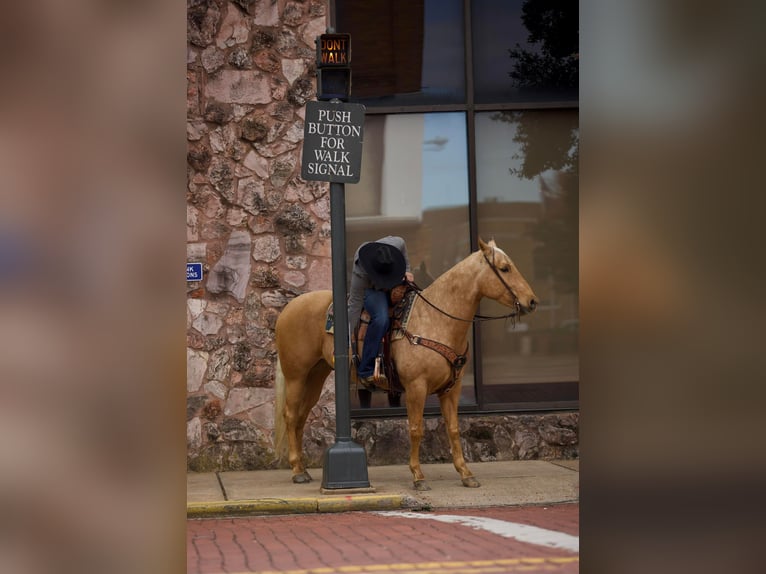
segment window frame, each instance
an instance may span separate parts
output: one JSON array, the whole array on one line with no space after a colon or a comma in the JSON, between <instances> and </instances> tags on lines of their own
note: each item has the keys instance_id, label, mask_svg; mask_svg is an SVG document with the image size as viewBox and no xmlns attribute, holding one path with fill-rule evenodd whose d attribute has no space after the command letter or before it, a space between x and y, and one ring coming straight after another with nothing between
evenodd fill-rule
<instances>
[{"instance_id":1,"label":"window frame","mask_svg":"<svg viewBox=\"0 0 766 574\"><path fill-rule=\"evenodd\" d=\"M468 206L471 252L478 250L478 212L476 159L476 114L484 112L539 110L573 110L579 112L579 100L545 101L493 103L476 103L474 95L473 55L473 40L471 0L463 0L463 9L465 68L465 102L461 104L423 104L384 106L375 105L366 108L366 115L382 115L445 112L461 112L465 114L466 124L468 183L469 201ZM476 404L458 405L459 414L521 414L529 412L579 410L579 379L560 383L576 386L578 398L574 400L557 400L537 402L486 402L483 380L481 325L475 322L472 326L473 342L471 353L474 358L474 379ZM391 407L351 408L351 418L361 420L369 418L399 418L406 415L406 407ZM424 412L425 416L436 416L441 414L438 406L426 405ZM523 383L530 385L553 385L558 383ZM353 90L351 100L363 104L365 100L353 100ZM335 15L333 5L331 16L334 23Z\"/></svg>"}]
</instances>

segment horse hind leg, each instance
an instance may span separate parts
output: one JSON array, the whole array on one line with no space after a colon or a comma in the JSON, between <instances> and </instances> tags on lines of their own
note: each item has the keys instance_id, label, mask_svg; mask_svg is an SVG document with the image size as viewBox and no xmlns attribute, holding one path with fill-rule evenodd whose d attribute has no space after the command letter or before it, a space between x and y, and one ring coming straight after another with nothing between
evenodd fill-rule
<instances>
[{"instance_id":1,"label":"horse hind leg","mask_svg":"<svg viewBox=\"0 0 766 574\"><path fill-rule=\"evenodd\" d=\"M462 484L467 487L475 488L480 486L480 484L469 470L464 457L460 440L458 417L458 403L461 392L461 384L458 380L450 391L439 397L442 415L444 419L452 454L453 462L455 468L461 477Z\"/></svg>"},{"instance_id":2,"label":"horse hind leg","mask_svg":"<svg viewBox=\"0 0 766 574\"><path fill-rule=\"evenodd\" d=\"M292 472L292 482L297 483L307 483L313 480L303 464L302 453L303 439L305 424L312 409L317 403L326 379L332 369L322 360L313 366L306 375L304 385L287 383L288 390L286 398L285 415L288 433L289 452L288 459Z\"/></svg>"}]
</instances>

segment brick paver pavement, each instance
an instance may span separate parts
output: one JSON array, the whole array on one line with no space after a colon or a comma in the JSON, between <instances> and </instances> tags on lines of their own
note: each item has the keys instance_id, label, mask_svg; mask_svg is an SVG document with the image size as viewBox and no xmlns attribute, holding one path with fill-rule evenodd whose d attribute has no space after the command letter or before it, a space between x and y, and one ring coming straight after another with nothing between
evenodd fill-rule
<instances>
[{"instance_id":1,"label":"brick paver pavement","mask_svg":"<svg viewBox=\"0 0 766 574\"><path fill-rule=\"evenodd\" d=\"M507 572L554 572L571 574L579 571L578 552L527 543L461 524L408 518L385 513L348 512L333 514L313 514L188 520L187 525L187 573L193 574L289 572L293 574L336 574L352 572L442 573L449 574L495 574ZM529 525L577 536L579 528L579 504L566 504L554 506L475 508L424 513L433 516L444 515L473 516Z\"/></svg>"}]
</instances>

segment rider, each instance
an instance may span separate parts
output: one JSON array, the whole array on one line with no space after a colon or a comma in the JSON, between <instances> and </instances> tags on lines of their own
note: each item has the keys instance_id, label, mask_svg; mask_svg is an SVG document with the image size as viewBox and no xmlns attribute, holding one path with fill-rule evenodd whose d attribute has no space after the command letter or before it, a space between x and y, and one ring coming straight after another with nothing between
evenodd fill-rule
<instances>
[{"instance_id":1,"label":"rider","mask_svg":"<svg viewBox=\"0 0 766 574\"><path fill-rule=\"evenodd\" d=\"M358 324L363 305L370 315L370 321L365 335L363 351L357 370L359 383L369 391L375 388L374 371L375 359L379 353L381 341L389 327L389 306L391 289L406 280L412 282L415 278L411 272L405 241L399 236L386 236L374 242L363 243L357 250L354 256L349 299L348 319L352 333ZM380 373L379 385L385 388L389 387L384 373Z\"/></svg>"}]
</instances>

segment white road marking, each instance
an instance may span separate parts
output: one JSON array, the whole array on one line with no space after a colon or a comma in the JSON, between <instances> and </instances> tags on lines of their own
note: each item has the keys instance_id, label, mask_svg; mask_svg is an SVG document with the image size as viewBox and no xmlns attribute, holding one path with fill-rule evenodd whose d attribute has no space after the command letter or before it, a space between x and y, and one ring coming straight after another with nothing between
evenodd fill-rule
<instances>
[{"instance_id":1,"label":"white road marking","mask_svg":"<svg viewBox=\"0 0 766 574\"><path fill-rule=\"evenodd\" d=\"M573 536L568 534L519 523L510 522L496 519L471 516L447 515L432 515L408 512L390 511L381 511L376 513L385 516L395 516L409 518L433 520L441 522L459 524L486 531L508 538L512 538L522 542L554 548L562 549L574 552L579 552L579 536Z\"/></svg>"}]
</instances>

